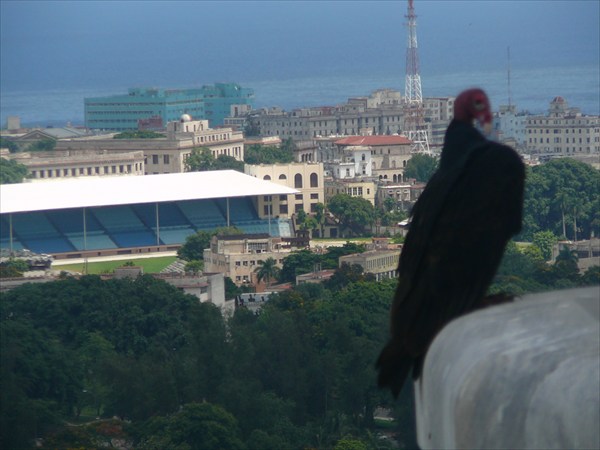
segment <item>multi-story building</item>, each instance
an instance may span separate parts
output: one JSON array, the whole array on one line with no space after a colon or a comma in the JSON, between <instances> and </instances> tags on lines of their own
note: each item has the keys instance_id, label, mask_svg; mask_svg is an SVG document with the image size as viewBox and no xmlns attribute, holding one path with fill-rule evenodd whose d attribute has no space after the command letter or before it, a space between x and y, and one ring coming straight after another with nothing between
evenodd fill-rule
<instances>
[{"instance_id":1,"label":"multi-story building","mask_svg":"<svg viewBox=\"0 0 600 450\"><path fill-rule=\"evenodd\" d=\"M424 183L416 183L414 179L400 184L385 184L379 185L376 194L376 205L384 205L385 199L388 198L392 198L400 209L405 210L409 210L417 200L425 188L426 184Z\"/></svg>"},{"instance_id":2,"label":"multi-story building","mask_svg":"<svg viewBox=\"0 0 600 450\"><path fill-rule=\"evenodd\" d=\"M345 194L354 197L361 197L367 200L375 206L376 185L373 181L362 179L342 179L326 178L325 183L325 198L327 202L332 197L339 194Z\"/></svg>"},{"instance_id":3,"label":"multi-story building","mask_svg":"<svg viewBox=\"0 0 600 450\"><path fill-rule=\"evenodd\" d=\"M213 129L208 127L208 120L194 120L188 115L184 113L178 121L170 122L167 126L167 134L166 138L146 139L88 139L84 138L58 141L55 150L71 151L93 151L107 153L122 153L128 151L143 151L145 162L144 170L146 174L174 173L186 172L186 160L194 148L203 147L210 149L214 157L221 155L228 155L240 161L244 160L244 140L242 132L233 130L225 127Z\"/></svg>"},{"instance_id":4,"label":"multi-story building","mask_svg":"<svg viewBox=\"0 0 600 450\"><path fill-rule=\"evenodd\" d=\"M30 174L30 181L96 176L144 175L144 154L140 151L114 152L109 153L90 151L71 152L67 151L53 151L51 152L36 152L2 153L2 156L15 161L27 167Z\"/></svg>"},{"instance_id":5,"label":"multi-story building","mask_svg":"<svg viewBox=\"0 0 600 450\"><path fill-rule=\"evenodd\" d=\"M163 126L169 122L177 120L183 114L188 114L194 117L209 120L211 126L215 127L223 124L225 118L230 115L230 106L235 105L252 105L254 98L253 90L249 88L243 88L236 84L217 83L199 88L181 89L131 88L127 94L84 99L84 107L85 127L92 129L101 129L121 131L126 130L137 130L142 122L151 119L156 123L162 122Z\"/></svg>"},{"instance_id":6,"label":"multi-story building","mask_svg":"<svg viewBox=\"0 0 600 450\"><path fill-rule=\"evenodd\" d=\"M348 99L347 103L333 107L300 108L287 112L278 108L265 109L252 112L247 121L264 136L280 136L284 138L291 138L296 141L313 139L317 140L330 136L343 136L365 134L381 135L400 134L405 130L404 117L404 106L400 93L392 90L377 90L368 97L357 97ZM454 98L424 98L424 105L426 124L430 134L429 141L434 145L442 145L445 130L452 117Z\"/></svg>"},{"instance_id":7,"label":"multi-story building","mask_svg":"<svg viewBox=\"0 0 600 450\"><path fill-rule=\"evenodd\" d=\"M552 157L588 155L600 155L600 116L594 116L582 115L578 108L569 108L565 99L561 97L555 97L550 104L548 115L544 116L528 116L526 122L527 144L527 150L531 153L543 158Z\"/></svg>"},{"instance_id":8,"label":"multi-story building","mask_svg":"<svg viewBox=\"0 0 600 450\"><path fill-rule=\"evenodd\" d=\"M245 173L252 176L287 186L298 190L298 194L282 195L275 197L258 197L258 211L262 218L269 215L281 218L291 218L293 214L302 210L308 213L314 212L315 204L325 202L323 163L292 163L288 164L256 165L245 165Z\"/></svg>"},{"instance_id":9,"label":"multi-story building","mask_svg":"<svg viewBox=\"0 0 600 450\"><path fill-rule=\"evenodd\" d=\"M505 143L519 149L524 149L527 144L527 136L526 127L528 116L525 112L517 112L515 105L501 105L498 112L493 116L493 127L496 139L500 142Z\"/></svg>"},{"instance_id":10,"label":"multi-story building","mask_svg":"<svg viewBox=\"0 0 600 450\"><path fill-rule=\"evenodd\" d=\"M211 241L210 248L204 250L204 268L207 273L223 273L226 277L230 277L236 285L251 284L257 284L256 270L260 265L259 261L265 261L269 258L273 258L276 262L278 267L282 267L283 259L289 255L290 249L285 249L281 238L271 237L267 234L248 234L244 235L214 236Z\"/></svg>"},{"instance_id":11,"label":"multi-story building","mask_svg":"<svg viewBox=\"0 0 600 450\"><path fill-rule=\"evenodd\" d=\"M382 249L380 250L371 250L361 253L346 255L339 258L339 266L345 263L351 265L357 264L363 268L364 272L374 274L377 281L388 278L395 278L397 275L398 262L400 254L400 249Z\"/></svg>"},{"instance_id":12,"label":"multi-story building","mask_svg":"<svg viewBox=\"0 0 600 450\"><path fill-rule=\"evenodd\" d=\"M411 149L412 142L404 136L398 135L393 135L387 136L378 135L374 136L351 136L338 140L334 143L339 149L338 154L343 155L343 160L347 159L348 151L354 147L359 146L368 148L370 152L371 175L384 182L389 181L396 182L403 179L403 173L408 161L412 156ZM356 176L368 175L361 170ZM360 155L361 163L364 155ZM364 154L365 160L368 158ZM333 176L337 175L332 172Z\"/></svg>"}]
</instances>

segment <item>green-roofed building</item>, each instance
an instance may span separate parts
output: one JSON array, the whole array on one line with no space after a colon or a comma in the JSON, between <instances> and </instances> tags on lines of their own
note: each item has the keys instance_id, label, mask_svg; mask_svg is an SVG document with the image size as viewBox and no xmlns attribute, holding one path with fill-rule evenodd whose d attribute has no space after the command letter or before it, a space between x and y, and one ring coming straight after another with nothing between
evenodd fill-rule
<instances>
[{"instance_id":1,"label":"green-roofed building","mask_svg":"<svg viewBox=\"0 0 600 450\"><path fill-rule=\"evenodd\" d=\"M130 88L127 94L84 99L85 125L91 129L101 129L121 131L128 130L136 130L144 123L149 124L154 128L164 128L168 122L178 120L182 114L187 114L198 120L207 119L212 128L223 124L224 118L230 116L230 106L240 104L253 106L254 96L253 88L244 88L235 83L217 83L213 85L205 85L200 88L182 89Z\"/></svg>"}]
</instances>

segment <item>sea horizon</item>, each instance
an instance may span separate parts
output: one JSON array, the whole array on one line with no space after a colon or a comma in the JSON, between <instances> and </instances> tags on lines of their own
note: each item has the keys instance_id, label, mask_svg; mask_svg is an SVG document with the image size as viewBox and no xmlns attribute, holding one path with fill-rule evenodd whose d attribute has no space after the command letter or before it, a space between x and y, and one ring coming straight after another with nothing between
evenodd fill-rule
<instances>
[{"instance_id":1,"label":"sea horizon","mask_svg":"<svg viewBox=\"0 0 600 450\"><path fill-rule=\"evenodd\" d=\"M363 74L323 75L244 81L242 76L237 80L217 80L188 85L158 85L150 86L169 89L193 88L217 82L232 82L254 89L255 96L254 108L278 106L288 111L295 108L338 105L346 102L349 97L367 96L376 89L393 89L404 93L404 75L392 73ZM516 106L517 110L537 114L546 114L551 100L557 96L563 97L571 107L578 107L585 115L600 115L600 68L596 65L523 69L511 70L510 103ZM65 126L68 122L77 127L84 124L84 98L125 94L129 88L146 86L128 85L124 82L119 85L96 87L46 87L38 86L25 89L1 89L0 94L0 126L5 129L8 116L19 116L23 127ZM508 77L506 70L475 71L421 75L423 97L441 97L456 96L462 89L478 86L486 90L491 99L493 110L509 103Z\"/></svg>"}]
</instances>

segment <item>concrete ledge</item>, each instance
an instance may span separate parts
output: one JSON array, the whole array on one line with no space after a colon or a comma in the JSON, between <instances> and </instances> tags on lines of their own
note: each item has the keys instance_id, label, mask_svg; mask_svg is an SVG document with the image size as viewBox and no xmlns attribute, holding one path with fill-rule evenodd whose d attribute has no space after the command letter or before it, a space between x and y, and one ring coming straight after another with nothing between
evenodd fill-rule
<instances>
[{"instance_id":1,"label":"concrete ledge","mask_svg":"<svg viewBox=\"0 0 600 450\"><path fill-rule=\"evenodd\" d=\"M600 287L593 287L528 295L516 302L479 311L453 321L436 337L426 357L422 379L415 386L418 444L424 449L466 448L477 449L600 449Z\"/></svg>"}]
</instances>

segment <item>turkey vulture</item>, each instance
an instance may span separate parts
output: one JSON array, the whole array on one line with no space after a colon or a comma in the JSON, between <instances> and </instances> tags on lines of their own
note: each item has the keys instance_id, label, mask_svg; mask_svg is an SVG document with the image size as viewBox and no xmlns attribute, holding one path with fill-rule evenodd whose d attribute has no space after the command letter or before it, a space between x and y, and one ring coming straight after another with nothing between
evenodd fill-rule
<instances>
[{"instance_id":1,"label":"turkey vulture","mask_svg":"<svg viewBox=\"0 0 600 450\"><path fill-rule=\"evenodd\" d=\"M488 140L474 126L475 121L487 129L491 124L491 110L487 95L480 89L471 89L461 93L455 100L454 117L446 132L438 170L434 173L412 211L412 219L399 262L399 282L391 310L391 338L382 351L377 362L379 387L389 387L396 398L412 367L414 380L419 378L422 364L428 348L437 333L451 320L482 306L483 299L499 265L508 240L521 229L525 168L518 154L510 147Z\"/></svg>"}]
</instances>

